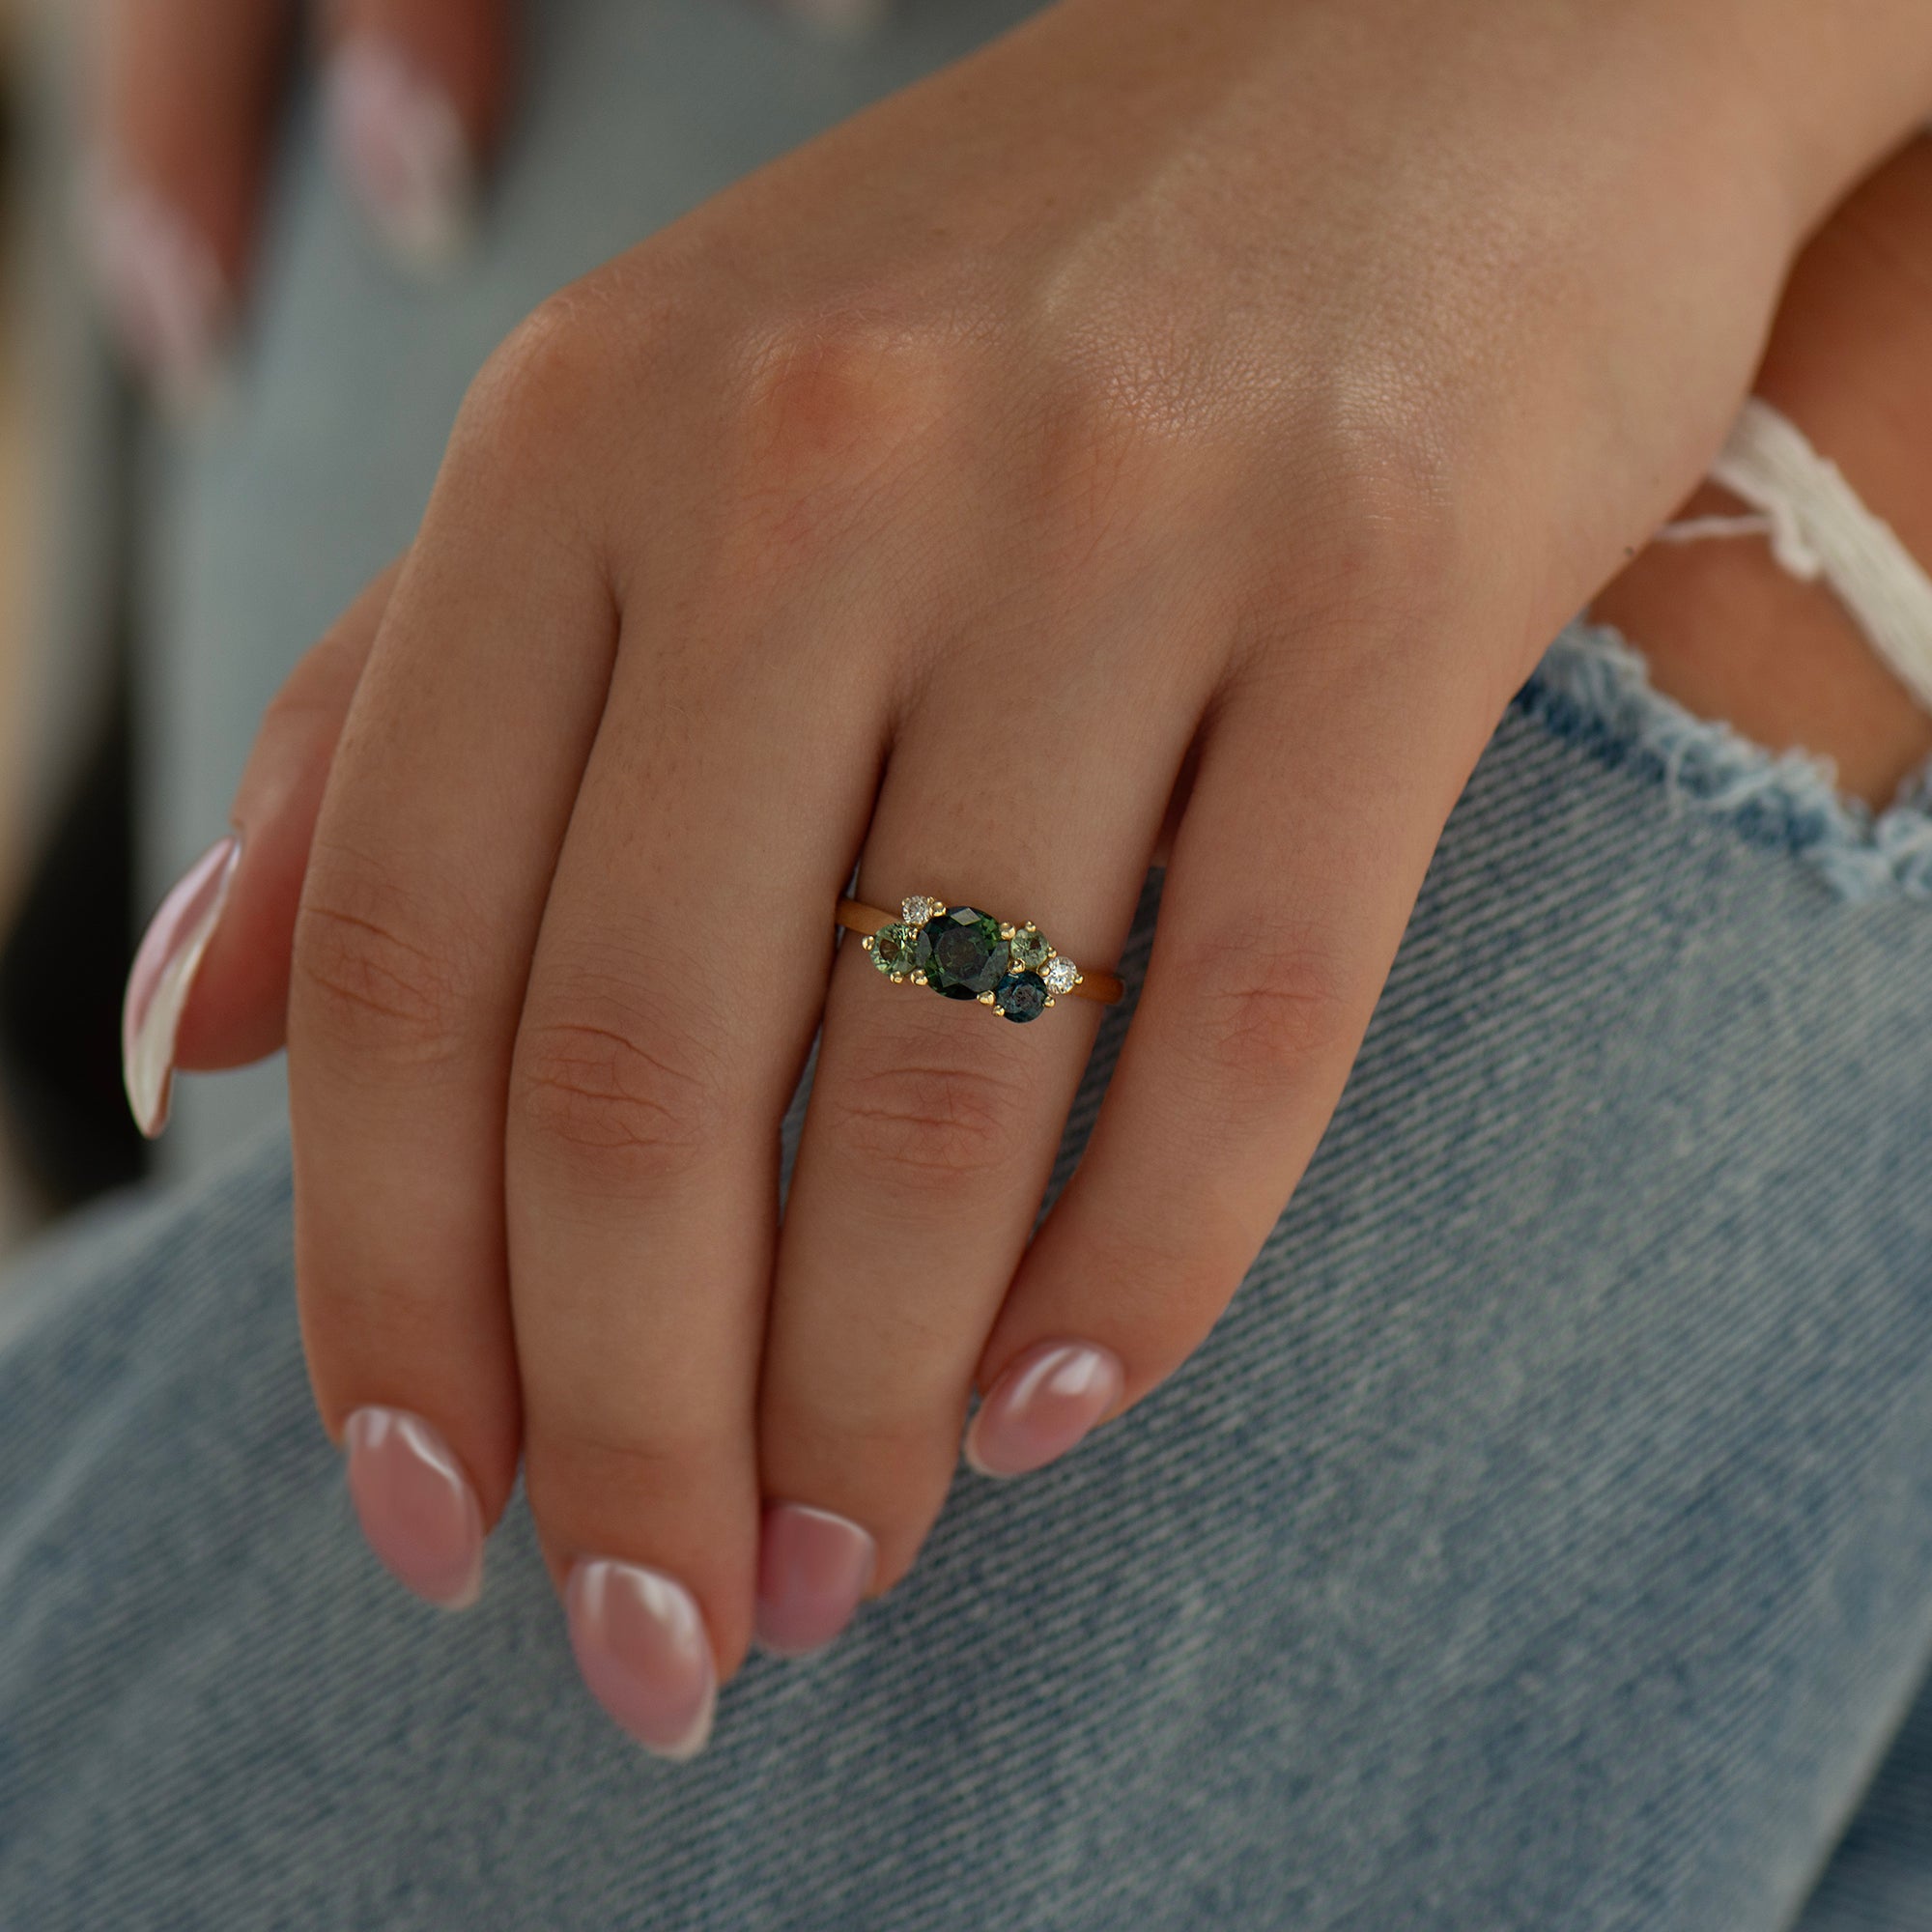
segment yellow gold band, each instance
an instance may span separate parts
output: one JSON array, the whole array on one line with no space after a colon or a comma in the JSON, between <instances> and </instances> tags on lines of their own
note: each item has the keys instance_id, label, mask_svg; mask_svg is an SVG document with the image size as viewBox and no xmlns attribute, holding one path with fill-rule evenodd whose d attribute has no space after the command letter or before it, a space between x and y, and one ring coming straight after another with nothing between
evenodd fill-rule
<instances>
[{"instance_id":1,"label":"yellow gold band","mask_svg":"<svg viewBox=\"0 0 1932 1932\"><path fill-rule=\"evenodd\" d=\"M1113 974L1076 967L1048 943L1031 922L1018 925L1000 923L969 906L949 907L938 898L909 895L897 915L847 897L838 901L835 923L861 936L877 968L895 980L929 984L952 999L977 999L1009 1019L1031 1019L1062 994L1108 1006L1123 997L1123 983ZM952 958L934 948L931 935L952 924Z\"/></svg>"}]
</instances>

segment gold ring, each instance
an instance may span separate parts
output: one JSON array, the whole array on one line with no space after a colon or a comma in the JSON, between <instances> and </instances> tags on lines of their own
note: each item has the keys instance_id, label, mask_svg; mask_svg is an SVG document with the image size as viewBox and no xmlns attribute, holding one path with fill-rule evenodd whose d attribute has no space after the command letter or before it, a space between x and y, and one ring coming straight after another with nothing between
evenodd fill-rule
<instances>
[{"instance_id":1,"label":"gold ring","mask_svg":"<svg viewBox=\"0 0 1932 1932\"><path fill-rule=\"evenodd\" d=\"M1033 922L1008 924L967 904L951 906L932 896L915 894L903 899L898 917L850 898L839 899L835 923L859 934L876 968L895 982L924 985L953 1000L975 1000L1013 1022L1030 1022L1064 994L1113 1005L1123 996L1122 982L1111 973L1082 970L1047 941Z\"/></svg>"}]
</instances>

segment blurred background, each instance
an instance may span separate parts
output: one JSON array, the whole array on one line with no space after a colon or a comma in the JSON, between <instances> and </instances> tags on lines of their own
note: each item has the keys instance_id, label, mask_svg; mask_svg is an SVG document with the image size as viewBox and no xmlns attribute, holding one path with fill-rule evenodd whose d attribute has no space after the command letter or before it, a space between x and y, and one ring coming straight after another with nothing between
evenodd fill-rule
<instances>
[{"instance_id":1,"label":"blurred background","mask_svg":"<svg viewBox=\"0 0 1932 1932\"><path fill-rule=\"evenodd\" d=\"M129 956L134 895L130 861L123 509L135 412L82 294L69 234L71 145L48 119L62 91L29 85L29 75L68 60L63 22L43 0L0 0L0 1256L18 1245L52 1216L143 1171L144 1148L125 1119L116 1119L117 978Z\"/></svg>"}]
</instances>

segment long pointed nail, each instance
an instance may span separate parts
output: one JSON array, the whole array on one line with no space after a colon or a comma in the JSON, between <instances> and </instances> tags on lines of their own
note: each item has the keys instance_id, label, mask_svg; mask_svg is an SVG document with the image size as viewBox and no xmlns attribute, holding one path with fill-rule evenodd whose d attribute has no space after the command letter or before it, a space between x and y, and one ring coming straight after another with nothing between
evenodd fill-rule
<instances>
[{"instance_id":1,"label":"long pointed nail","mask_svg":"<svg viewBox=\"0 0 1932 1932\"><path fill-rule=\"evenodd\" d=\"M473 233L476 187L474 163L463 126L448 97L388 40L365 34L347 41L331 59L326 88L326 118L331 148L345 178L393 254L412 271L432 276L445 271L467 249Z\"/></svg>"},{"instance_id":2,"label":"long pointed nail","mask_svg":"<svg viewBox=\"0 0 1932 1932\"><path fill-rule=\"evenodd\" d=\"M152 1139L161 1133L169 1114L179 1025L207 949L224 909L242 849L238 838L230 835L212 847L170 891L147 929L130 971L124 1005L122 1037L125 1085L132 1116L142 1133Z\"/></svg>"},{"instance_id":3,"label":"long pointed nail","mask_svg":"<svg viewBox=\"0 0 1932 1932\"><path fill-rule=\"evenodd\" d=\"M831 1643L847 1627L871 1580L876 1565L875 1540L858 1524L831 1512L792 1503L774 1504L765 1514L760 1542L755 1634L761 1647L782 1657L801 1657Z\"/></svg>"},{"instance_id":4,"label":"long pointed nail","mask_svg":"<svg viewBox=\"0 0 1932 1932\"><path fill-rule=\"evenodd\" d=\"M709 1740L716 1696L716 1667L702 1614L693 1594L672 1577L641 1566L602 1558L578 1560L568 1577L566 1603L571 1640L582 1680L613 1720L652 1753L678 1763L696 1757Z\"/></svg>"},{"instance_id":5,"label":"long pointed nail","mask_svg":"<svg viewBox=\"0 0 1932 1932\"><path fill-rule=\"evenodd\" d=\"M965 1453L969 1464L983 1475L1005 1477L1039 1469L1073 1448L1118 1403L1125 1380L1120 1361L1111 1351L1088 1343L1045 1342L1024 1352L1002 1376L976 1413L968 1433Z\"/></svg>"},{"instance_id":6,"label":"long pointed nail","mask_svg":"<svg viewBox=\"0 0 1932 1932\"><path fill-rule=\"evenodd\" d=\"M211 246L174 207L143 184L109 181L97 174L84 190L82 218L87 256L106 313L122 351L171 413L185 419L202 412L219 387L220 355L230 317L230 295Z\"/></svg>"},{"instance_id":7,"label":"long pointed nail","mask_svg":"<svg viewBox=\"0 0 1932 1932\"><path fill-rule=\"evenodd\" d=\"M404 1585L434 1605L450 1610L466 1609L477 1600L482 1584L484 1538L480 1507L472 1488L443 1435L423 1418L397 1408L370 1406L352 1412L344 1429L348 1485L365 1539L387 1570Z\"/></svg>"}]
</instances>

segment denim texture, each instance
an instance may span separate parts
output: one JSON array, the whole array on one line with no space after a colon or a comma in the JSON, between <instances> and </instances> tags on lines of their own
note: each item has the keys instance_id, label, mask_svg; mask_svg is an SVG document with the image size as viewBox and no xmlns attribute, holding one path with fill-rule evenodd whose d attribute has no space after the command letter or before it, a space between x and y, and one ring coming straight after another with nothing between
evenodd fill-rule
<instances>
[{"instance_id":1,"label":"denim texture","mask_svg":"<svg viewBox=\"0 0 1932 1932\"><path fill-rule=\"evenodd\" d=\"M1196 1357L1145 1405L1053 1469L1003 1487L964 1473L913 1577L814 1663L756 1659L724 1695L712 1750L685 1769L651 1762L615 1733L579 1687L520 1495L494 1540L482 1605L447 1619L408 1601L363 1550L306 1390L290 1284L287 1148L269 1139L190 1198L115 1211L46 1255L0 1302L0 1921L11 1932L210 1927L901 1932L1292 1928L1296 1932L1766 1932L1792 1924L1841 1835L1804 1932L1932 1923L1931 1712L1914 1720L1865 1811L1845 1831L1932 1654L1932 1095L1923 1072L1932 910L1904 891L1834 893L1779 804L1742 812L1676 783L1653 738L1578 702L1572 635L1511 709L1454 814L1332 1130L1230 1312ZM1063 1181L1103 1090L1130 1009L1109 1016L1068 1131ZM1138 980L1158 898L1154 874L1122 968Z\"/></svg>"}]
</instances>

